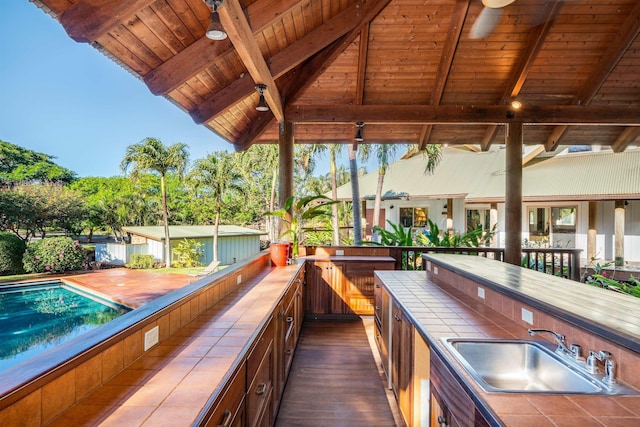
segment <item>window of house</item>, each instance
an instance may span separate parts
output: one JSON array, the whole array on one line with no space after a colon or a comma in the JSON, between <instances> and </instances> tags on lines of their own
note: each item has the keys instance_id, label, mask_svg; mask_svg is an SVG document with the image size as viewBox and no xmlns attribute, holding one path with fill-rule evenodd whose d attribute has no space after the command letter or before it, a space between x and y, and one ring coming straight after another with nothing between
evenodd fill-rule
<instances>
[{"instance_id":1,"label":"window of house","mask_svg":"<svg viewBox=\"0 0 640 427\"><path fill-rule=\"evenodd\" d=\"M484 230L490 230L490 209L466 209L466 216L467 232L472 231L480 227Z\"/></svg>"},{"instance_id":2,"label":"window of house","mask_svg":"<svg viewBox=\"0 0 640 427\"><path fill-rule=\"evenodd\" d=\"M400 207L399 210L399 216L400 224L404 227L410 228L417 227L427 227L428 212L428 208L412 207Z\"/></svg>"}]
</instances>

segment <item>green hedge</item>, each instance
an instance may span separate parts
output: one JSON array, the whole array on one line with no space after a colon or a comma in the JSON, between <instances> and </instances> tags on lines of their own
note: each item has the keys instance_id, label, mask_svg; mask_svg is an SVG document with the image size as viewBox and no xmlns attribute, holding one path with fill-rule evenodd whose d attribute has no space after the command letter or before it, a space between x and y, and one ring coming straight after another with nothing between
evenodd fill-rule
<instances>
[{"instance_id":1,"label":"green hedge","mask_svg":"<svg viewBox=\"0 0 640 427\"><path fill-rule=\"evenodd\" d=\"M127 268L136 269L149 269L154 268L155 264L155 260L153 255L141 254L133 254L130 259L130 263L126 265Z\"/></svg>"},{"instance_id":2,"label":"green hedge","mask_svg":"<svg viewBox=\"0 0 640 427\"><path fill-rule=\"evenodd\" d=\"M23 257L26 247L26 245L23 240L11 233L5 232L0 232L0 276L20 274L24 274L23 261Z\"/></svg>"}]
</instances>

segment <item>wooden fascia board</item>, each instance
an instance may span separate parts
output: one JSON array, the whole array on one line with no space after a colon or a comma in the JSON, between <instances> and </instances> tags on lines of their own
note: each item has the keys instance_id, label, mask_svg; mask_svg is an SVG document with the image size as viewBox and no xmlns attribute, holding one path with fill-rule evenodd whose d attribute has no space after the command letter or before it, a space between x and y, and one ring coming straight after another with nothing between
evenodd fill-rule
<instances>
[{"instance_id":1,"label":"wooden fascia board","mask_svg":"<svg viewBox=\"0 0 640 427\"><path fill-rule=\"evenodd\" d=\"M150 91L156 95L164 95L177 88L186 81L205 69L213 63L234 52L232 43L227 39L219 41L211 40L203 36L192 44L144 76L144 80ZM276 2L268 0L261 0L248 6L245 11L248 20L252 25L252 30L254 34L263 30L299 4L300 0L283 0Z\"/></svg>"},{"instance_id":2,"label":"wooden fascia board","mask_svg":"<svg viewBox=\"0 0 640 427\"><path fill-rule=\"evenodd\" d=\"M155 2L155 0L80 0L63 11L59 16L59 20L69 37L78 42L93 43L100 37L136 13Z\"/></svg>"},{"instance_id":3,"label":"wooden fascia board","mask_svg":"<svg viewBox=\"0 0 640 427\"><path fill-rule=\"evenodd\" d=\"M436 105L440 104L446 85L456 51L462 32L469 6L470 0L456 0L454 11L450 20L445 43L438 67L436 83L432 91L430 105ZM424 149L428 143L433 129L433 125L425 125L421 132L420 138L418 142L420 151Z\"/></svg>"},{"instance_id":4,"label":"wooden fascia board","mask_svg":"<svg viewBox=\"0 0 640 427\"><path fill-rule=\"evenodd\" d=\"M265 84L267 87L264 96L271 112L275 116L278 121L284 120L283 103L278 88L255 39L246 17L238 1L239 0L225 0L222 6L218 10L221 22L226 32L238 55L256 84Z\"/></svg>"},{"instance_id":5,"label":"wooden fascia board","mask_svg":"<svg viewBox=\"0 0 640 427\"><path fill-rule=\"evenodd\" d=\"M278 53L268 60L269 68L274 79L277 79L289 71L302 63L346 34L359 24L360 8L350 7ZM239 79L224 89L205 100L190 112L191 117L199 124L213 119L254 92L253 86Z\"/></svg>"},{"instance_id":6,"label":"wooden fascia board","mask_svg":"<svg viewBox=\"0 0 640 427\"><path fill-rule=\"evenodd\" d=\"M500 124L521 122L528 125L613 125L640 126L640 106L577 106L573 105L557 106L526 106L514 113L509 105L466 106L455 105L342 105L338 108L334 105L289 105L285 112L287 120L298 123L352 123L358 121L374 124L402 123L409 124Z\"/></svg>"},{"instance_id":7,"label":"wooden fascia board","mask_svg":"<svg viewBox=\"0 0 640 427\"><path fill-rule=\"evenodd\" d=\"M546 12L544 18L544 24L538 26L533 31L526 49L522 56L517 68L513 74L498 104L503 104L518 96L522 87L537 56L557 16L562 6L562 0L547 5ZM498 130L496 126L490 126L486 131L481 143L481 150L488 151L496 135Z\"/></svg>"}]
</instances>

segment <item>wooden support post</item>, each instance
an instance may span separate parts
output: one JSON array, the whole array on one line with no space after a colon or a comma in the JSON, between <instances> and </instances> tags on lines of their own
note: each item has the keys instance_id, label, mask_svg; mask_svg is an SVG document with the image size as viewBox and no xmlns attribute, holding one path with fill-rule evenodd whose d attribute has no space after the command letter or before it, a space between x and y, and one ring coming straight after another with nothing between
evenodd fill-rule
<instances>
[{"instance_id":1,"label":"wooden support post","mask_svg":"<svg viewBox=\"0 0 640 427\"><path fill-rule=\"evenodd\" d=\"M625 200L616 200L615 204L614 223L615 231L614 258L616 266L622 266L624 263L624 247L625 225Z\"/></svg>"},{"instance_id":2,"label":"wooden support post","mask_svg":"<svg viewBox=\"0 0 640 427\"><path fill-rule=\"evenodd\" d=\"M506 125L506 166L505 223L505 229L506 233L505 244L505 261L514 265L521 265L522 248L521 244L522 222L522 159L523 137L523 124L520 122L515 122Z\"/></svg>"},{"instance_id":3,"label":"wooden support post","mask_svg":"<svg viewBox=\"0 0 640 427\"><path fill-rule=\"evenodd\" d=\"M587 245L587 264L590 264L591 260L596 258L597 234L597 201L589 201L588 206L588 222Z\"/></svg>"},{"instance_id":4,"label":"wooden support post","mask_svg":"<svg viewBox=\"0 0 640 427\"><path fill-rule=\"evenodd\" d=\"M293 175L294 151L293 122L282 121L279 125L279 204L280 208L284 208L286 202L289 197L293 196ZM291 221L291 213L290 211L287 220Z\"/></svg>"},{"instance_id":5,"label":"wooden support post","mask_svg":"<svg viewBox=\"0 0 640 427\"><path fill-rule=\"evenodd\" d=\"M498 213L497 202L496 204L495 202L490 204L490 217L489 230L493 230L496 225L498 222ZM497 247L498 245L497 233L492 236L492 238L490 244L491 247Z\"/></svg>"}]
</instances>

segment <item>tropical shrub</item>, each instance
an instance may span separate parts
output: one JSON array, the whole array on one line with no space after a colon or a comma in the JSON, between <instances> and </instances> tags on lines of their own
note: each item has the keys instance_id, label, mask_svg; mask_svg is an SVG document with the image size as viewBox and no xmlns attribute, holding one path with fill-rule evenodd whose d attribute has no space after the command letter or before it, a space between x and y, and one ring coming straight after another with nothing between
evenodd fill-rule
<instances>
[{"instance_id":1,"label":"tropical shrub","mask_svg":"<svg viewBox=\"0 0 640 427\"><path fill-rule=\"evenodd\" d=\"M6 232L0 232L0 275L7 275L20 274L24 272L22 260L26 247L24 241L14 234Z\"/></svg>"},{"instance_id":2,"label":"tropical shrub","mask_svg":"<svg viewBox=\"0 0 640 427\"><path fill-rule=\"evenodd\" d=\"M153 255L147 254L133 254L130 259L130 263L126 264L126 268L137 269L149 269L154 268L155 264L155 260Z\"/></svg>"},{"instance_id":3,"label":"tropical shrub","mask_svg":"<svg viewBox=\"0 0 640 427\"><path fill-rule=\"evenodd\" d=\"M201 259L204 252L202 248L203 244L195 240L186 238L173 248L173 266L178 267L195 267L201 265Z\"/></svg>"},{"instance_id":4,"label":"tropical shrub","mask_svg":"<svg viewBox=\"0 0 640 427\"><path fill-rule=\"evenodd\" d=\"M58 273L70 271L85 270L88 268L87 254L85 250L78 242L68 237L53 237L40 240L31 241L27 245L23 260L24 267L25 271L36 273L47 272Z\"/></svg>"}]
</instances>

